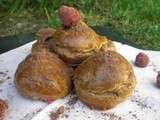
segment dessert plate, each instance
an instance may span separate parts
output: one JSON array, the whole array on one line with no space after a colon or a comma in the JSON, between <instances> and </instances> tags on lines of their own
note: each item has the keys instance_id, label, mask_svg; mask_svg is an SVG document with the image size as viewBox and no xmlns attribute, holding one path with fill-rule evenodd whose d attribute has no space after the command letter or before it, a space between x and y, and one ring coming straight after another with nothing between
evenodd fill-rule
<instances>
[{"instance_id":1,"label":"dessert plate","mask_svg":"<svg viewBox=\"0 0 160 120\"><path fill-rule=\"evenodd\" d=\"M57 100L50 104L49 105L44 102L36 101L31 100L23 97L18 93L13 82L16 69L18 65L30 52L31 47L34 41L23 46L2 54L0 54L0 98L6 101L9 107L4 120L51 120L51 113L52 113L58 109L63 106L65 111L58 116L60 120L118 120L159 120L160 116L160 88L156 88L155 81L157 74L157 72L160 71L160 62L159 60L160 56L160 52L156 51L146 51L142 50L123 44L116 42L114 42L116 46L118 52L128 60L133 67L138 83L134 92L132 96L127 99L122 103L118 105L114 108L109 110L104 111L92 110L78 100L76 95L74 94L69 95L63 99ZM149 65L145 68L139 68L134 66L134 62L135 56L140 52L145 52L149 56L150 60Z\"/></svg>"},{"instance_id":2,"label":"dessert plate","mask_svg":"<svg viewBox=\"0 0 160 120\"><path fill-rule=\"evenodd\" d=\"M160 52L149 51L145 51L138 49L134 48L130 46L115 42L116 47L118 52L126 58L130 63L133 67L137 80L138 84L137 85L132 96L122 103L118 105L114 108L109 110L103 111L96 110L92 109L89 108L80 101L77 99L76 95L70 95L63 99L59 100L56 101L51 104L42 111L35 117L31 120L53 120L50 118L57 116L57 115L55 115L56 111L63 106L64 110L62 114L58 114L58 116L59 120L159 120L160 118L160 88L157 87L155 82L156 80L157 73L160 69L160 61L157 60L160 58ZM134 65L135 56L140 52L144 52L149 56L150 60L148 67L144 68L139 68Z\"/></svg>"}]
</instances>

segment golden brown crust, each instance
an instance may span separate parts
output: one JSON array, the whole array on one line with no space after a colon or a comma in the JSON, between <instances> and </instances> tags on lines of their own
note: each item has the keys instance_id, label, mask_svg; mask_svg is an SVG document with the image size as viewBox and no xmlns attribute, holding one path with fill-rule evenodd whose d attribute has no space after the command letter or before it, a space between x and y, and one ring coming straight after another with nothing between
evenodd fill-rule
<instances>
[{"instance_id":1,"label":"golden brown crust","mask_svg":"<svg viewBox=\"0 0 160 120\"><path fill-rule=\"evenodd\" d=\"M82 21L81 21L75 26L70 27L72 28L61 28L57 30L56 31L51 41L51 47L55 53L57 53L62 59L68 63L73 64L78 64L91 55L101 50L101 48L108 50L106 49L113 50L114 48L114 46L112 42L107 40L106 38L98 35L89 27Z\"/></svg>"},{"instance_id":2,"label":"golden brown crust","mask_svg":"<svg viewBox=\"0 0 160 120\"><path fill-rule=\"evenodd\" d=\"M41 28L36 34L37 42L32 45L32 52L38 51L42 49L48 49L49 51L50 48L50 46L49 43L50 45L49 41L53 36L55 32L56 31L52 28Z\"/></svg>"},{"instance_id":3,"label":"golden brown crust","mask_svg":"<svg viewBox=\"0 0 160 120\"><path fill-rule=\"evenodd\" d=\"M126 59L117 53L113 51L109 51L105 52L100 52L90 57L86 60L81 63L75 71L74 76L74 83L76 90L77 93L80 99L90 107L104 110L107 109L114 107L114 106L123 101L131 94L136 84L136 80L131 66Z\"/></svg>"},{"instance_id":4,"label":"golden brown crust","mask_svg":"<svg viewBox=\"0 0 160 120\"><path fill-rule=\"evenodd\" d=\"M25 60L20 63L17 69L15 76L15 83L18 90L22 95L35 99L56 99L61 98L65 96L70 92L71 86L71 71L63 61L59 59L56 55L45 50L41 50L40 52L35 52L27 56Z\"/></svg>"},{"instance_id":5,"label":"golden brown crust","mask_svg":"<svg viewBox=\"0 0 160 120\"><path fill-rule=\"evenodd\" d=\"M96 33L83 22L82 21L77 24L77 25L67 29L63 28L58 29L55 33L55 36L54 37L56 45L58 45L62 47L68 48L72 48L70 49L78 51L83 51L84 49L84 51L92 49L96 46L96 43L93 42L96 42L95 36L96 38Z\"/></svg>"},{"instance_id":6,"label":"golden brown crust","mask_svg":"<svg viewBox=\"0 0 160 120\"><path fill-rule=\"evenodd\" d=\"M49 50L49 46L48 42L44 42L44 43L37 41L32 45L32 47L31 51L34 52L41 51L43 49Z\"/></svg>"},{"instance_id":7,"label":"golden brown crust","mask_svg":"<svg viewBox=\"0 0 160 120\"><path fill-rule=\"evenodd\" d=\"M116 49L113 42L109 39L104 36L99 36L99 39L103 40L104 42L105 40L105 44L103 44L100 50L101 51L106 51L110 50L111 51L116 51Z\"/></svg>"}]
</instances>

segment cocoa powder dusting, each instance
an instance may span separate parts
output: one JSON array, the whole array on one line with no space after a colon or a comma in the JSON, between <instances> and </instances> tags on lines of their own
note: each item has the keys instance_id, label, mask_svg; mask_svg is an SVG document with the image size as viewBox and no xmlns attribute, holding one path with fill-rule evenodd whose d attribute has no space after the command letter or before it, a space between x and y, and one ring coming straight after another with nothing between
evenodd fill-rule
<instances>
[{"instance_id":1,"label":"cocoa powder dusting","mask_svg":"<svg viewBox=\"0 0 160 120\"><path fill-rule=\"evenodd\" d=\"M51 120L57 120L59 118L59 114L55 112L52 112L50 116Z\"/></svg>"},{"instance_id":2,"label":"cocoa powder dusting","mask_svg":"<svg viewBox=\"0 0 160 120\"><path fill-rule=\"evenodd\" d=\"M4 71L0 71L0 84L1 84L6 80L12 79L11 78L11 77L7 75L8 71L2 72Z\"/></svg>"},{"instance_id":3,"label":"cocoa powder dusting","mask_svg":"<svg viewBox=\"0 0 160 120\"><path fill-rule=\"evenodd\" d=\"M134 102L143 109L152 109L152 107L147 104L144 100L145 99L140 98L140 96L136 95L138 96L135 96L131 97L131 102Z\"/></svg>"},{"instance_id":4,"label":"cocoa powder dusting","mask_svg":"<svg viewBox=\"0 0 160 120\"><path fill-rule=\"evenodd\" d=\"M76 103L78 99L78 97L76 96L72 97L71 97L67 103L69 106L73 106L75 103L76 105Z\"/></svg>"},{"instance_id":5,"label":"cocoa powder dusting","mask_svg":"<svg viewBox=\"0 0 160 120\"><path fill-rule=\"evenodd\" d=\"M108 113L101 113L101 115L108 118L108 120L122 120L122 118L114 113L110 112L106 112Z\"/></svg>"},{"instance_id":6,"label":"cocoa powder dusting","mask_svg":"<svg viewBox=\"0 0 160 120\"><path fill-rule=\"evenodd\" d=\"M50 115L51 120L57 120L60 116L60 115L64 113L64 108L65 110L64 106L60 106L57 110L56 112L52 112Z\"/></svg>"}]
</instances>

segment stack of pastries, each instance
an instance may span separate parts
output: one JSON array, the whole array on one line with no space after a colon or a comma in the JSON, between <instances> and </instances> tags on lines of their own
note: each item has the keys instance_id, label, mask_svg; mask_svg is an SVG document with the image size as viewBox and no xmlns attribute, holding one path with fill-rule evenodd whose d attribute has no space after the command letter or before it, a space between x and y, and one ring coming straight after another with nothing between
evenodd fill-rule
<instances>
[{"instance_id":1,"label":"stack of pastries","mask_svg":"<svg viewBox=\"0 0 160 120\"><path fill-rule=\"evenodd\" d=\"M20 63L15 74L15 84L17 89L22 95L33 99L48 100L53 100L57 99L62 98L68 95L73 88L75 89L79 99L91 108L94 108L103 110L111 108L115 106L119 103L123 101L132 94L133 89L135 88L136 82L135 76L133 70L131 66L126 59L116 52L115 47L112 41L108 39L104 36L99 35L82 20L78 11L74 8L62 5L59 9L59 17L62 23L62 27L55 30L51 28L44 28L38 31L36 35L37 37L37 42L33 44L31 53ZM75 70L72 70L74 66Z\"/></svg>"}]
</instances>

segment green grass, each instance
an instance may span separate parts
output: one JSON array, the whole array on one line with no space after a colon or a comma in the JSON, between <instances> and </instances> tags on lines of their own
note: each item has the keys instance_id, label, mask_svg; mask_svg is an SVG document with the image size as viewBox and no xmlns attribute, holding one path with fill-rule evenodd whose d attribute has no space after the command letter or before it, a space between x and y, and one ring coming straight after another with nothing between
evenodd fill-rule
<instances>
[{"instance_id":1,"label":"green grass","mask_svg":"<svg viewBox=\"0 0 160 120\"><path fill-rule=\"evenodd\" d=\"M48 20L48 25L52 27L58 27L60 24L59 20L57 16L57 11L58 7L62 4L66 4L72 6L73 6L80 10L81 14L86 22L90 25L94 26L95 25L107 26L111 28L112 30L117 32L122 35L129 40L134 42L138 45L142 46L142 48L160 48L160 32L159 34L160 28L160 1L158 0L79 0L77 3L77 0L43 0L9 0L6 2L7 0L1 0L0 5L0 10L7 11L11 14L19 13L19 12L24 10L27 9L33 9L36 13L46 17Z\"/></svg>"}]
</instances>

